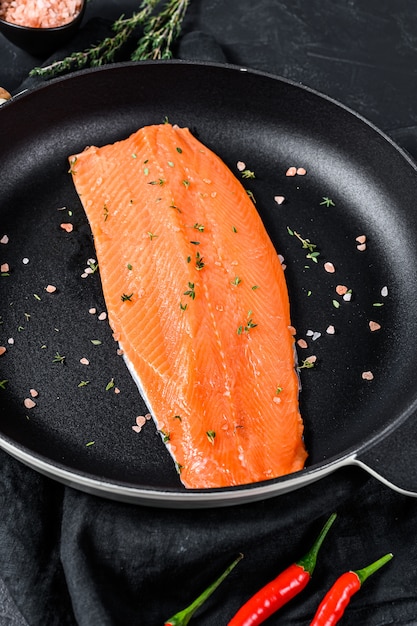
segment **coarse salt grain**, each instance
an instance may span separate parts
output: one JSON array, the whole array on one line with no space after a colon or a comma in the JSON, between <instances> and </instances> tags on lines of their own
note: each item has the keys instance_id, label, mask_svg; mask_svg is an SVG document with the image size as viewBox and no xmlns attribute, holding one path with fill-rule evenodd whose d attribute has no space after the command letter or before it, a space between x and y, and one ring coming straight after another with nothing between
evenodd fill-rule
<instances>
[{"instance_id":1,"label":"coarse salt grain","mask_svg":"<svg viewBox=\"0 0 417 626\"><path fill-rule=\"evenodd\" d=\"M388 289L385 285L381 290L381 295L382 297L386 297L388 294Z\"/></svg>"},{"instance_id":2,"label":"coarse salt grain","mask_svg":"<svg viewBox=\"0 0 417 626\"><path fill-rule=\"evenodd\" d=\"M351 301L352 295L352 293L350 292L348 292L343 295L343 300L348 302Z\"/></svg>"},{"instance_id":3,"label":"coarse salt grain","mask_svg":"<svg viewBox=\"0 0 417 626\"><path fill-rule=\"evenodd\" d=\"M84 357L80 359L80 363L84 365L89 365L90 362L89 361L87 358Z\"/></svg>"},{"instance_id":4,"label":"coarse salt grain","mask_svg":"<svg viewBox=\"0 0 417 626\"><path fill-rule=\"evenodd\" d=\"M148 414L145 414L145 418L146 420L150 420L152 417L150 413L146 413Z\"/></svg>"},{"instance_id":5,"label":"coarse salt grain","mask_svg":"<svg viewBox=\"0 0 417 626\"><path fill-rule=\"evenodd\" d=\"M326 330L326 333L331 335L335 334L335 327L333 325L329 325Z\"/></svg>"},{"instance_id":6,"label":"coarse salt grain","mask_svg":"<svg viewBox=\"0 0 417 626\"><path fill-rule=\"evenodd\" d=\"M22 259L22 263L25 265L27 265L29 262L29 258L26 257Z\"/></svg>"},{"instance_id":7,"label":"coarse salt grain","mask_svg":"<svg viewBox=\"0 0 417 626\"><path fill-rule=\"evenodd\" d=\"M96 314L96 308L93 307L89 309L89 313L93 315Z\"/></svg>"},{"instance_id":8,"label":"coarse salt grain","mask_svg":"<svg viewBox=\"0 0 417 626\"><path fill-rule=\"evenodd\" d=\"M291 177L292 177L296 176L297 172L297 168L293 166L292 166L288 168L286 172L286 176Z\"/></svg>"},{"instance_id":9,"label":"coarse salt grain","mask_svg":"<svg viewBox=\"0 0 417 626\"><path fill-rule=\"evenodd\" d=\"M296 174L302 176L306 175L307 172L306 172L305 168L301 167L299 167L298 169L297 167Z\"/></svg>"},{"instance_id":10,"label":"coarse salt grain","mask_svg":"<svg viewBox=\"0 0 417 626\"><path fill-rule=\"evenodd\" d=\"M14 338L9 338L7 341L7 342L9 345L13 345L14 343Z\"/></svg>"},{"instance_id":11,"label":"coarse salt grain","mask_svg":"<svg viewBox=\"0 0 417 626\"><path fill-rule=\"evenodd\" d=\"M24 406L28 409L31 409L35 407L36 406L36 402L31 398L25 398L24 402Z\"/></svg>"},{"instance_id":12,"label":"coarse salt grain","mask_svg":"<svg viewBox=\"0 0 417 626\"><path fill-rule=\"evenodd\" d=\"M56 286L52 285L47 285L47 287L45 289L46 292L49 293L54 293L56 290L57 289Z\"/></svg>"},{"instance_id":13,"label":"coarse salt grain","mask_svg":"<svg viewBox=\"0 0 417 626\"><path fill-rule=\"evenodd\" d=\"M309 347L308 346L307 342L304 339L300 339L297 341L297 345L301 348L305 349Z\"/></svg>"},{"instance_id":14,"label":"coarse salt grain","mask_svg":"<svg viewBox=\"0 0 417 626\"><path fill-rule=\"evenodd\" d=\"M8 273L10 268L8 263L2 263L0 267L0 271L3 273Z\"/></svg>"},{"instance_id":15,"label":"coarse salt grain","mask_svg":"<svg viewBox=\"0 0 417 626\"><path fill-rule=\"evenodd\" d=\"M69 223L61 223L60 225L61 229L62 229L68 233L71 233L73 230L73 224Z\"/></svg>"},{"instance_id":16,"label":"coarse salt grain","mask_svg":"<svg viewBox=\"0 0 417 626\"><path fill-rule=\"evenodd\" d=\"M372 372L370 371L364 371L362 374L362 379L370 381L373 380L374 377Z\"/></svg>"},{"instance_id":17,"label":"coarse salt grain","mask_svg":"<svg viewBox=\"0 0 417 626\"><path fill-rule=\"evenodd\" d=\"M120 394L120 389L117 387L114 388L114 393L116 394Z\"/></svg>"},{"instance_id":18,"label":"coarse salt grain","mask_svg":"<svg viewBox=\"0 0 417 626\"><path fill-rule=\"evenodd\" d=\"M39 394L37 390L32 388L29 392L32 398L34 398L38 396Z\"/></svg>"},{"instance_id":19,"label":"coarse salt grain","mask_svg":"<svg viewBox=\"0 0 417 626\"><path fill-rule=\"evenodd\" d=\"M242 161L238 161L237 164L237 168L240 172L241 171L245 170L246 166L246 164Z\"/></svg>"},{"instance_id":20,"label":"coarse salt grain","mask_svg":"<svg viewBox=\"0 0 417 626\"><path fill-rule=\"evenodd\" d=\"M6 235L5 235L0 239L0 243L3 244L7 244L9 241L9 237Z\"/></svg>"},{"instance_id":21,"label":"coarse salt grain","mask_svg":"<svg viewBox=\"0 0 417 626\"><path fill-rule=\"evenodd\" d=\"M381 329L381 325L378 323L374 321L370 321L369 323L369 327L372 333L373 332L374 332Z\"/></svg>"},{"instance_id":22,"label":"coarse salt grain","mask_svg":"<svg viewBox=\"0 0 417 626\"><path fill-rule=\"evenodd\" d=\"M102 312L98 317L99 320L101 321L106 320L107 316L107 313L106 312Z\"/></svg>"},{"instance_id":23,"label":"coarse salt grain","mask_svg":"<svg viewBox=\"0 0 417 626\"><path fill-rule=\"evenodd\" d=\"M366 242L366 237L365 235L361 235L357 237L356 236L356 241L360 244L362 244Z\"/></svg>"},{"instance_id":24,"label":"coarse salt grain","mask_svg":"<svg viewBox=\"0 0 417 626\"><path fill-rule=\"evenodd\" d=\"M366 243L361 243L363 244L359 244L356 246L359 251L365 251L367 246L366 247Z\"/></svg>"},{"instance_id":25,"label":"coarse salt grain","mask_svg":"<svg viewBox=\"0 0 417 626\"><path fill-rule=\"evenodd\" d=\"M345 285L337 285L335 289L337 294L342 296L347 293L348 289Z\"/></svg>"},{"instance_id":26,"label":"coarse salt grain","mask_svg":"<svg viewBox=\"0 0 417 626\"><path fill-rule=\"evenodd\" d=\"M324 263L324 267L325 271L329 273L333 273L335 272L335 268L333 264L334 263L329 262L325 262L327 263Z\"/></svg>"},{"instance_id":27,"label":"coarse salt grain","mask_svg":"<svg viewBox=\"0 0 417 626\"><path fill-rule=\"evenodd\" d=\"M274 198L275 202L279 205L283 204L285 200L285 197L280 195L276 195L278 196L274 196Z\"/></svg>"}]
</instances>

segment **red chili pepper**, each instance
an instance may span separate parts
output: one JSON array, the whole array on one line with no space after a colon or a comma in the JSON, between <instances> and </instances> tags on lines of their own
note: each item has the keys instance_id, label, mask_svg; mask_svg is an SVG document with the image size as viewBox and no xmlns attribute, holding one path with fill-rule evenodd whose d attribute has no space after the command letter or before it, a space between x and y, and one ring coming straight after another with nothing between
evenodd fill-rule
<instances>
[{"instance_id":1,"label":"red chili pepper","mask_svg":"<svg viewBox=\"0 0 417 626\"><path fill-rule=\"evenodd\" d=\"M175 614L174 616L165 621L164 626L186 626L194 614L217 588L243 557L241 553L213 583L194 600L189 606Z\"/></svg>"},{"instance_id":2,"label":"red chili pepper","mask_svg":"<svg viewBox=\"0 0 417 626\"><path fill-rule=\"evenodd\" d=\"M392 559L393 555L389 553L368 566L360 570L346 572L340 576L326 594L319 606L310 626L332 626L340 620L353 595L358 592L366 579L380 568L387 562Z\"/></svg>"},{"instance_id":3,"label":"red chili pepper","mask_svg":"<svg viewBox=\"0 0 417 626\"><path fill-rule=\"evenodd\" d=\"M322 529L312 547L305 556L282 572L273 580L263 587L242 606L228 624L228 626L255 626L262 623L271 615L283 606L304 589L308 583L314 571L319 550L331 526L336 518L336 514L332 514Z\"/></svg>"}]
</instances>

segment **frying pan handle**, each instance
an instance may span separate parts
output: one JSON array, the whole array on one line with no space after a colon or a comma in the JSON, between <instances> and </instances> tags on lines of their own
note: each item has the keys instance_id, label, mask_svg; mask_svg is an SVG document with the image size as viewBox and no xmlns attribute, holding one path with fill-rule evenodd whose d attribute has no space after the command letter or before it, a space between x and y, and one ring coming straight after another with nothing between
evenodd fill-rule
<instances>
[{"instance_id":1,"label":"frying pan handle","mask_svg":"<svg viewBox=\"0 0 417 626\"><path fill-rule=\"evenodd\" d=\"M382 482L400 493L417 497L417 461L416 457L417 445L417 415L412 415L386 436L371 447L358 453L354 463L360 466Z\"/></svg>"}]
</instances>

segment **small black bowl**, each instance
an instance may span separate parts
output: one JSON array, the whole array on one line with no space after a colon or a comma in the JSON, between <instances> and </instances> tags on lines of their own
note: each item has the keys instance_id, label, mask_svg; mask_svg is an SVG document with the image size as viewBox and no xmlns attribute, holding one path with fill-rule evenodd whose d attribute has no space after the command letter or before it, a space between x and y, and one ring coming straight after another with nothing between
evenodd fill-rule
<instances>
[{"instance_id":1,"label":"small black bowl","mask_svg":"<svg viewBox=\"0 0 417 626\"><path fill-rule=\"evenodd\" d=\"M32 55L40 58L48 55L67 43L76 33L82 21L86 5L86 0L82 0L81 8L79 12L72 21L60 27L48 28L38 28L19 25L0 19L0 32L12 43Z\"/></svg>"}]
</instances>

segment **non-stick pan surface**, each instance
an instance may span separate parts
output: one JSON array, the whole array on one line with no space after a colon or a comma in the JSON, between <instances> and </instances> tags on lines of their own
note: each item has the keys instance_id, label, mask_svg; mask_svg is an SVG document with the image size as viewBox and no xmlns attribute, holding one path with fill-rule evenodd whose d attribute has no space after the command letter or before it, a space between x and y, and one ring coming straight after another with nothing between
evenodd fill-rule
<instances>
[{"instance_id":1,"label":"non-stick pan surface","mask_svg":"<svg viewBox=\"0 0 417 626\"><path fill-rule=\"evenodd\" d=\"M1 164L0 207L0 345L8 349L0 358L0 446L39 471L84 490L115 498L165 506L213 506L233 504L276 495L316 480L344 464L359 463L408 492L417 491L415 471L414 414L417 398L417 352L414 348L417 302L415 283L417 264L417 172L413 162L384 135L356 114L323 96L291 82L234 67L175 62L118 65L75 74L21 95L0 110ZM148 412L119 354L107 321L98 318L105 309L98 270L81 278L95 252L89 227L68 173L67 157L89 145L102 145L125 137L142 126L166 120L189 128L240 176L236 162L243 161L256 177L244 181L284 262L297 337L306 340L308 348L297 347L300 366L311 356L317 357L314 367L300 369L302 388L300 399L309 458L305 471L282 479L230 489L189 491L182 487L173 463L151 421L138 434L133 428L137 416ZM307 170L305 175L285 176L290 165ZM33 409L24 405L32 388L38 392ZM366 236L366 249L360 249L357 237ZM66 223L74 225L69 234L60 225ZM332 263L336 271L327 272L324 263ZM57 286L55 294L46 292L47 285ZM376 322L381 328L372 331L369 322ZM344 298L338 286L348 288ZM279 205L277 195L286 199Z\"/></svg>"}]
</instances>

